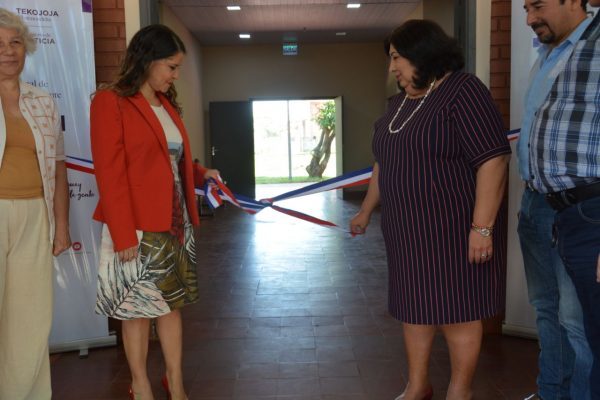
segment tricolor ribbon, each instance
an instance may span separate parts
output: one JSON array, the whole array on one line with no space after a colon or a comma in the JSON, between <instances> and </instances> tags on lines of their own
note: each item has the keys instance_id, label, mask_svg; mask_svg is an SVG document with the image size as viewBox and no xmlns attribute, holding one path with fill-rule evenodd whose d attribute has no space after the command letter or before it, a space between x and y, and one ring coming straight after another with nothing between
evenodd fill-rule
<instances>
[{"instance_id":1,"label":"tricolor ribbon","mask_svg":"<svg viewBox=\"0 0 600 400\"><path fill-rule=\"evenodd\" d=\"M94 166L92 162L84 159L71 156L66 156L65 164L67 168L71 169L90 174L94 174Z\"/></svg>"},{"instance_id":2,"label":"tricolor ribbon","mask_svg":"<svg viewBox=\"0 0 600 400\"><path fill-rule=\"evenodd\" d=\"M258 200L252 199L245 196L233 194L225 184L219 179L211 179L205 184L203 189L196 188L196 194L205 196L209 205L213 208L218 208L224 200L230 203L250 214L255 214L266 208L270 208L274 210L299 219L319 225L343 231L349 233L349 231L340 227L332 222L324 220L293 210L282 207L274 204L275 202L309 195L331 190L346 188L361 185L368 183L372 174L372 169L371 167L313 184L270 198ZM222 199L220 203L216 198Z\"/></svg>"},{"instance_id":3,"label":"tricolor ribbon","mask_svg":"<svg viewBox=\"0 0 600 400\"><path fill-rule=\"evenodd\" d=\"M520 129L515 129L507 132L507 137L509 141L512 141L518 139L520 133Z\"/></svg>"},{"instance_id":4,"label":"tricolor ribbon","mask_svg":"<svg viewBox=\"0 0 600 400\"><path fill-rule=\"evenodd\" d=\"M368 184L372 174L372 168L369 167L297 189L271 198L257 200L241 195L236 195L219 179L211 179L205 183L204 188L196 188L194 193L204 196L211 208L215 209L221 206L225 200L249 214L255 214L266 208L270 208L281 213L315 224L339 230L354 235L348 230L340 227L332 222L324 220L296 211L285 208L274 204L275 202L309 195L331 190L335 190ZM66 156L66 163L67 168L94 175L94 167L92 161L70 156ZM520 128L506 132L509 141L516 140L519 136Z\"/></svg>"}]
</instances>

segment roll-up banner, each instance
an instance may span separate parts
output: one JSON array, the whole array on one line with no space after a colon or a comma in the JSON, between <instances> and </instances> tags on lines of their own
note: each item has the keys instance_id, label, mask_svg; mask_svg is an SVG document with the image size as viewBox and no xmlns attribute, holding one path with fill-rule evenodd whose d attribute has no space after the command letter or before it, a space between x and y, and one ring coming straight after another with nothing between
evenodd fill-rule
<instances>
[{"instance_id":1,"label":"roll-up banner","mask_svg":"<svg viewBox=\"0 0 600 400\"><path fill-rule=\"evenodd\" d=\"M20 79L49 92L58 105L63 127L67 160L70 197L70 227L73 246L69 251L54 259L54 312L50 343L51 352L78 350L85 352L88 348L114 344L116 338L109 336L107 319L94 313L96 288L97 254L99 248L100 224L92 221L92 214L97 202L97 191L94 176L77 168L81 163L91 159L89 132L89 116L90 96L96 90L94 55L92 10L92 0L2 0L2 6L14 12L24 20L37 42L36 53L27 55L25 68Z\"/></svg>"}]
</instances>

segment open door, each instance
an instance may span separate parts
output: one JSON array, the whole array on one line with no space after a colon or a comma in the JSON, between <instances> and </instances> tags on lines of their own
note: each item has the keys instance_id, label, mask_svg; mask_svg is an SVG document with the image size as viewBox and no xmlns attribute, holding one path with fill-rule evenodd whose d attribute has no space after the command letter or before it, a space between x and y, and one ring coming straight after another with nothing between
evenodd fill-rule
<instances>
[{"instance_id":1,"label":"open door","mask_svg":"<svg viewBox=\"0 0 600 400\"><path fill-rule=\"evenodd\" d=\"M344 173L343 164L343 129L342 120L343 122L342 113L342 96L334 97L335 109L335 129L336 151L336 172L335 176L339 176ZM337 198L343 198L343 190L337 190Z\"/></svg>"},{"instance_id":2,"label":"open door","mask_svg":"<svg viewBox=\"0 0 600 400\"><path fill-rule=\"evenodd\" d=\"M237 101L233 102L210 102L209 107L210 135L211 145L212 167L219 170L228 187L235 193L255 198L254 142L252 107L252 103L248 101Z\"/></svg>"}]
</instances>

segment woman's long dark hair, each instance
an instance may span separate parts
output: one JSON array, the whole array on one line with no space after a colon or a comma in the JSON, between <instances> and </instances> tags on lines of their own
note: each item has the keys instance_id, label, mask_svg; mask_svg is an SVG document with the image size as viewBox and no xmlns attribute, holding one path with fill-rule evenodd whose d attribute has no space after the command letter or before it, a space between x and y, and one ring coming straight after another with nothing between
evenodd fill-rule
<instances>
[{"instance_id":1,"label":"woman's long dark hair","mask_svg":"<svg viewBox=\"0 0 600 400\"><path fill-rule=\"evenodd\" d=\"M169 28L160 24L154 24L145 27L138 31L133 37L127 49L126 54L118 74L115 80L104 88L113 90L121 96L125 97L132 96L138 93L143 83L147 80L150 66L153 61L170 57L180 52L185 54L186 50L184 45L180 38ZM181 106L176 102L177 93L173 85L171 86L165 95L176 110L181 114Z\"/></svg>"}]
</instances>

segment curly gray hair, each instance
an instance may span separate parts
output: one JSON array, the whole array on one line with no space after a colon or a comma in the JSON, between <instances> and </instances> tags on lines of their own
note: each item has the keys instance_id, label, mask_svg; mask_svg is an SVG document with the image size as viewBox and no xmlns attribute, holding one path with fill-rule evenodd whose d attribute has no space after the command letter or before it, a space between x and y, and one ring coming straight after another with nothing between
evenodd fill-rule
<instances>
[{"instance_id":1,"label":"curly gray hair","mask_svg":"<svg viewBox=\"0 0 600 400\"><path fill-rule=\"evenodd\" d=\"M36 49L37 44L33 36L30 32L27 25L24 22L21 17L10 11L4 8L0 8L0 28L9 29L15 30L24 42L26 51L28 54L32 54Z\"/></svg>"}]
</instances>

